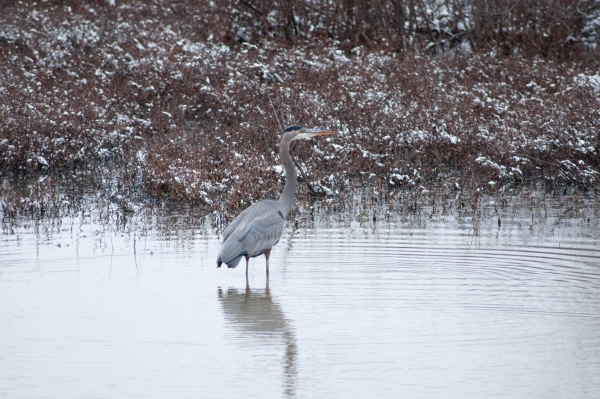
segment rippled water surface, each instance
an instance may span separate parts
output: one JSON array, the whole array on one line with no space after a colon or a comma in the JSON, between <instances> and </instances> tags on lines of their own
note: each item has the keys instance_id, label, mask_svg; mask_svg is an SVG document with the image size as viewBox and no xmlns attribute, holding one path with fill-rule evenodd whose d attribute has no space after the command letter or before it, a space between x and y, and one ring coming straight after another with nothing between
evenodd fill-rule
<instances>
[{"instance_id":1,"label":"rippled water surface","mask_svg":"<svg viewBox=\"0 0 600 399\"><path fill-rule=\"evenodd\" d=\"M292 221L272 254L270 281L265 279L264 258L251 259L249 282L245 279L243 266L229 270L214 267L220 238L209 222L197 221L178 228L159 227L155 217L139 222L137 231L106 226L85 215L45 224L5 227L0 245L0 397L15 398L184 398L367 397L478 398L494 396L516 398L600 398L600 238L597 212L547 208L542 216L526 208L501 213L501 228L495 215L474 220L457 212L432 217L414 216L380 217L377 223L362 215L305 213L296 227ZM178 214L160 216L178 219Z\"/></svg>"}]
</instances>

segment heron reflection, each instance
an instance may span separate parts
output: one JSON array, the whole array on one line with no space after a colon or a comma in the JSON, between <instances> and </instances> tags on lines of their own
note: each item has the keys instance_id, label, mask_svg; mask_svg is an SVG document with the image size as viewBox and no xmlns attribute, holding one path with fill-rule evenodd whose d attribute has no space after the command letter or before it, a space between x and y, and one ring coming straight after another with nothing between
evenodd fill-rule
<instances>
[{"instance_id":1,"label":"heron reflection","mask_svg":"<svg viewBox=\"0 0 600 399\"><path fill-rule=\"evenodd\" d=\"M247 279L245 291L234 288L230 288L225 291L218 287L218 297L226 319L244 334L250 333L257 339L253 342L269 347L273 340L281 340L285 347L283 363L283 379L284 395L289 396L294 396L296 372L297 347L295 335L279 304L272 299L268 278L264 289L251 289Z\"/></svg>"}]
</instances>

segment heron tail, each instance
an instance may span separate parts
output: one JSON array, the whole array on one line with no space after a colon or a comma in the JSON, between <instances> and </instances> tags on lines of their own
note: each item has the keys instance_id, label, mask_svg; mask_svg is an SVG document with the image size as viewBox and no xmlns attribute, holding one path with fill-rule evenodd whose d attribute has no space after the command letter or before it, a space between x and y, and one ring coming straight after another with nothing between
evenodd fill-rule
<instances>
[{"instance_id":1,"label":"heron tail","mask_svg":"<svg viewBox=\"0 0 600 399\"><path fill-rule=\"evenodd\" d=\"M238 265L243 255L240 255L227 262L224 262L227 264L228 268L236 268Z\"/></svg>"},{"instance_id":2,"label":"heron tail","mask_svg":"<svg viewBox=\"0 0 600 399\"><path fill-rule=\"evenodd\" d=\"M223 261L223 260L220 256L217 260L217 268L220 268L223 263L225 263L228 267L229 268L236 268L239 263L241 259L244 255L240 255L236 257L229 261Z\"/></svg>"},{"instance_id":3,"label":"heron tail","mask_svg":"<svg viewBox=\"0 0 600 399\"><path fill-rule=\"evenodd\" d=\"M220 250L218 255L217 262L219 264L225 263L230 268L235 268L239 263L242 257L246 255L247 251L242 248L240 241L236 239L231 239L223 242Z\"/></svg>"}]
</instances>

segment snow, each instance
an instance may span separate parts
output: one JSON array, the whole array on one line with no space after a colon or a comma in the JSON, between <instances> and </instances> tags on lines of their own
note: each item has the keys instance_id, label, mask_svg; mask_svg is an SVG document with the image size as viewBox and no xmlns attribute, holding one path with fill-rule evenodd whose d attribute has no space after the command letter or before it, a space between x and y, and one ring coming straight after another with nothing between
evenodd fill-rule
<instances>
[{"instance_id":1,"label":"snow","mask_svg":"<svg viewBox=\"0 0 600 399\"><path fill-rule=\"evenodd\" d=\"M202 42L150 13L141 20L102 20L86 5L81 6L91 14L65 11L69 18L54 19L37 10L22 16L27 23L20 25L2 24L0 34L7 54L0 66L0 95L7 100L0 103L0 156L7 168L29 171L57 169L80 160L90 163L120 161L138 172L133 178L148 187L165 187L170 195L214 201L231 185L240 192L232 201L252 195L237 183L240 175L258 184L273 178L268 173L284 174L275 150L280 115L283 124L300 124L337 130L337 136L296 146L299 152L322 181L337 182L330 171L351 179L363 171L389 185L416 184L423 174L412 166L431 161L430 154L448 155L448 163L485 171L485 179L499 182L508 176L525 178L534 166L528 157L533 154L547 160L556 159L578 179L597 182L600 76L597 71L544 60L524 60L518 77L496 54L471 54L462 62L443 57L425 60L419 53L400 62L395 54L360 46L344 51L332 40L319 47L303 46L283 47L266 39L259 43L225 44L210 36ZM450 15L442 2L428 10L437 29L447 29ZM589 16L590 29L598 29L600 17ZM12 49L19 40L28 52ZM119 2L109 1L111 7L122 7ZM238 138L251 139L246 145ZM249 32L238 31L240 38Z\"/></svg>"}]
</instances>

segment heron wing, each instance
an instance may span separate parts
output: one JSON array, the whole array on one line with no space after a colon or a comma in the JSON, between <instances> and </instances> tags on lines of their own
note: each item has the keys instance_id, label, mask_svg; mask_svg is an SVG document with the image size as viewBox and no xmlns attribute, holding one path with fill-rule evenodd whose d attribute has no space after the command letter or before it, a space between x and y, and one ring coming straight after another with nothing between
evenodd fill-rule
<instances>
[{"instance_id":1,"label":"heron wing","mask_svg":"<svg viewBox=\"0 0 600 399\"><path fill-rule=\"evenodd\" d=\"M259 255L276 244L282 234L285 221L282 213L278 210L279 206L275 201L262 201L251 206L238 215L226 229L224 233L223 243L219 252L218 261L225 263L230 267L236 267L243 255L254 256Z\"/></svg>"},{"instance_id":2,"label":"heron wing","mask_svg":"<svg viewBox=\"0 0 600 399\"><path fill-rule=\"evenodd\" d=\"M282 234L285 220L279 215L277 211L273 211L263 217L255 220L243 231L242 231L237 239L241 244L242 248L246 251L248 256L258 256L275 245L279 240Z\"/></svg>"},{"instance_id":3,"label":"heron wing","mask_svg":"<svg viewBox=\"0 0 600 399\"><path fill-rule=\"evenodd\" d=\"M247 227L251 223L255 220L259 219L272 211L276 211L278 208L277 202L270 200L265 200L254 204L242 211L227 227L224 232L223 242L225 242L233 235L237 235Z\"/></svg>"}]
</instances>

